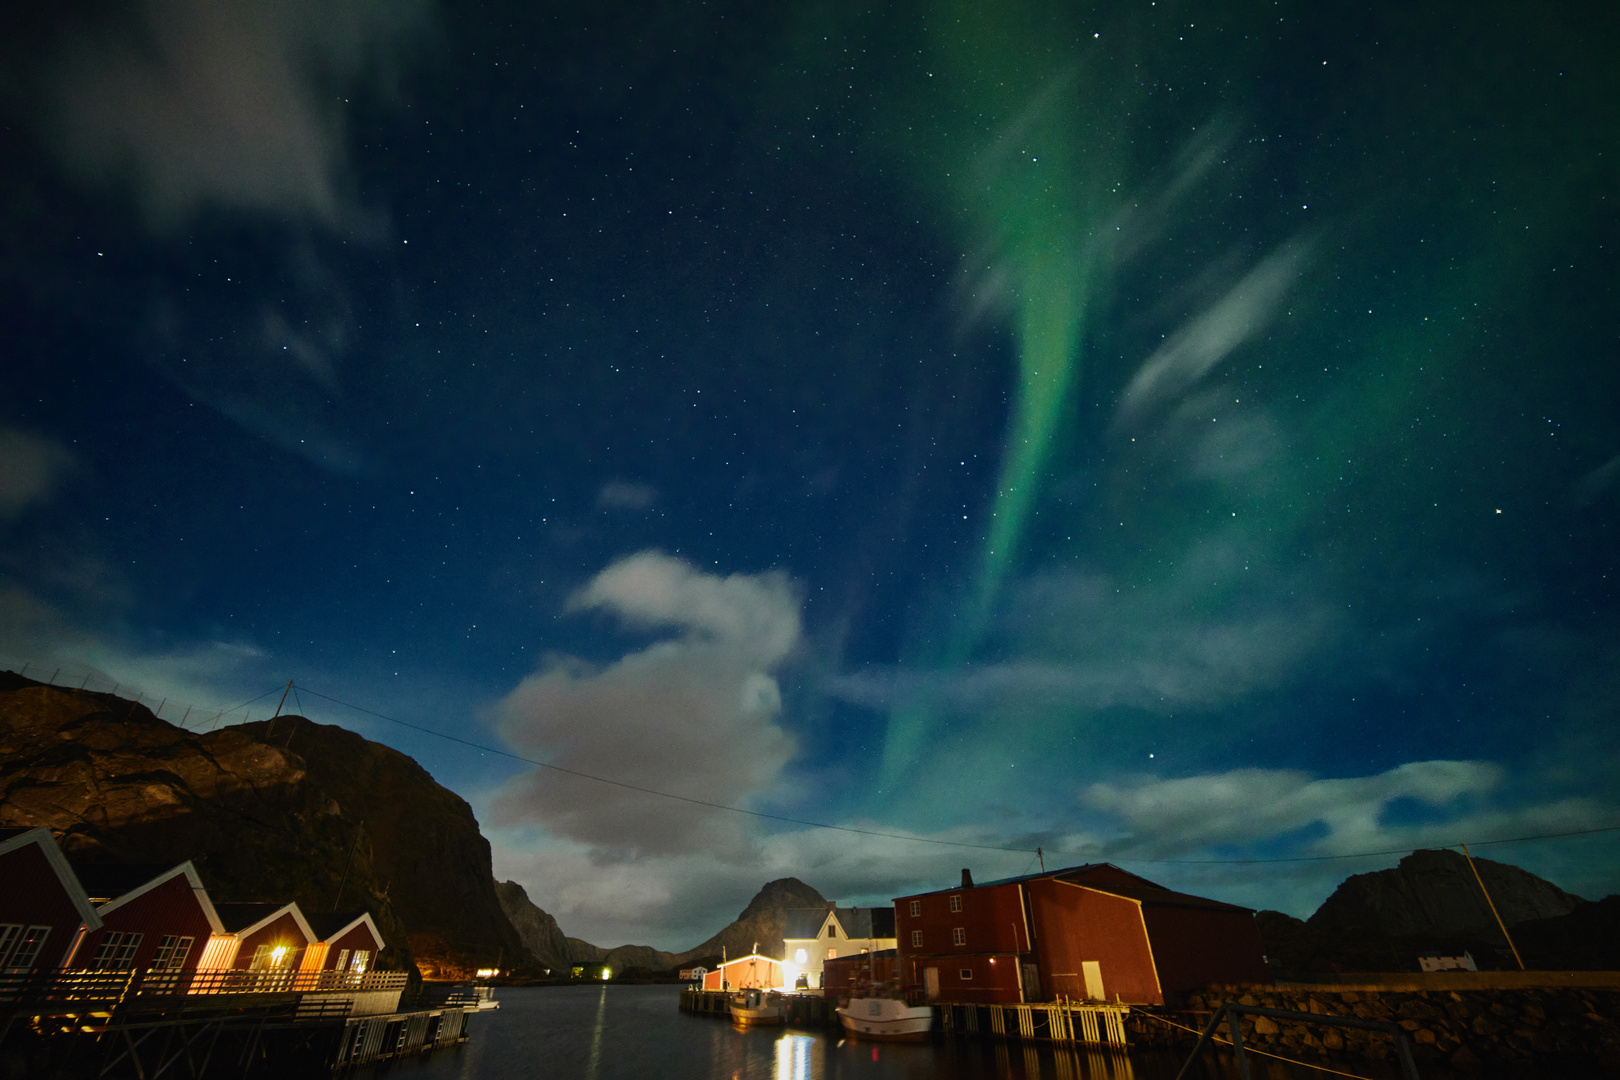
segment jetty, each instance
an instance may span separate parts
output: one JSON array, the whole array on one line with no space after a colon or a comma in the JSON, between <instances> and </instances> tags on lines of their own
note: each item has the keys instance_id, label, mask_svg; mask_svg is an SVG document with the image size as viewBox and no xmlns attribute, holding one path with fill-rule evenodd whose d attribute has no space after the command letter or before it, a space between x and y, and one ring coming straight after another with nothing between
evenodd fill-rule
<instances>
[{"instance_id":1,"label":"jetty","mask_svg":"<svg viewBox=\"0 0 1620 1080\"><path fill-rule=\"evenodd\" d=\"M935 1001L931 1003L935 1018L934 1030L943 1034L975 1038L1015 1039L1066 1044L1126 1047L1126 1020L1132 1006L1103 1002L1061 1002L1014 1004ZM814 993L782 993L785 1021L789 1026L839 1028L836 998ZM683 1012L729 1019L729 993L688 988L681 991L680 1008Z\"/></svg>"}]
</instances>

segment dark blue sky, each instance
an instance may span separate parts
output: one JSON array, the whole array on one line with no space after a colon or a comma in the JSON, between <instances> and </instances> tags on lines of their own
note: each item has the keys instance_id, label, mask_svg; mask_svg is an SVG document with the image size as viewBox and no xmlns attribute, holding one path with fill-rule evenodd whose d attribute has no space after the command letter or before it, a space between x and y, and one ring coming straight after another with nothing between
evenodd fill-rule
<instances>
[{"instance_id":1,"label":"dark blue sky","mask_svg":"<svg viewBox=\"0 0 1620 1080\"><path fill-rule=\"evenodd\" d=\"M237 5L150 0L7 17L0 318L6 355L0 425L0 646L7 655L218 709L288 680L373 711L627 783L794 817L959 842L1126 861L1336 855L1615 826L1620 435L1615 18L1588 5L1399 7L1072 5L804 4L769 13L734 5ZM842 899L883 898L977 868L1018 873L1030 856L805 830L543 774L304 696L304 712L400 746L475 805L508 875L582 937L684 947L730 916L766 878L791 873ZM1305 915L1343 875L1393 863L1392 856L1300 865L1126 864L1168 883ZM1615 890L1620 874L1612 834L1484 849L1592 896Z\"/></svg>"}]
</instances>

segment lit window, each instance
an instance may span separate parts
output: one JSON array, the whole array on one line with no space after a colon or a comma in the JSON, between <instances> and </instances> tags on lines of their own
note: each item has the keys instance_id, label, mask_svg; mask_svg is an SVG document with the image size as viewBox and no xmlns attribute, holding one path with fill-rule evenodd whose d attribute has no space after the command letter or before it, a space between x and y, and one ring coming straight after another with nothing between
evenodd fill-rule
<instances>
[{"instance_id":1,"label":"lit window","mask_svg":"<svg viewBox=\"0 0 1620 1080\"><path fill-rule=\"evenodd\" d=\"M346 969L350 952L347 948L339 951L335 962L332 966L332 970L341 971Z\"/></svg>"},{"instance_id":2,"label":"lit window","mask_svg":"<svg viewBox=\"0 0 1620 1080\"><path fill-rule=\"evenodd\" d=\"M923 933L919 930L913 930L911 933L911 946L914 948L921 948L923 941Z\"/></svg>"},{"instance_id":3,"label":"lit window","mask_svg":"<svg viewBox=\"0 0 1620 1080\"><path fill-rule=\"evenodd\" d=\"M966 941L965 928L961 927L953 928L952 935L953 944L958 945L965 945Z\"/></svg>"},{"instance_id":4,"label":"lit window","mask_svg":"<svg viewBox=\"0 0 1620 1080\"><path fill-rule=\"evenodd\" d=\"M195 939L189 936L166 935L162 937L150 967L156 971L176 971L181 970Z\"/></svg>"},{"instance_id":5,"label":"lit window","mask_svg":"<svg viewBox=\"0 0 1620 1080\"><path fill-rule=\"evenodd\" d=\"M921 911L921 905L919 900L914 900L909 902L909 914L913 917L920 917Z\"/></svg>"},{"instance_id":6,"label":"lit window","mask_svg":"<svg viewBox=\"0 0 1620 1080\"><path fill-rule=\"evenodd\" d=\"M370 956L369 950L355 950L350 965L352 971L356 973L363 973L368 969Z\"/></svg>"},{"instance_id":7,"label":"lit window","mask_svg":"<svg viewBox=\"0 0 1620 1080\"><path fill-rule=\"evenodd\" d=\"M969 968L961 968L959 971L959 978L963 981L971 981L973 977L973 971Z\"/></svg>"},{"instance_id":8,"label":"lit window","mask_svg":"<svg viewBox=\"0 0 1620 1080\"><path fill-rule=\"evenodd\" d=\"M953 913L962 911L962 897L959 894L950 896L949 901L949 910Z\"/></svg>"},{"instance_id":9,"label":"lit window","mask_svg":"<svg viewBox=\"0 0 1620 1080\"><path fill-rule=\"evenodd\" d=\"M104 934L90 967L97 970L129 970L134 966L135 954L144 935L140 933L109 932Z\"/></svg>"},{"instance_id":10,"label":"lit window","mask_svg":"<svg viewBox=\"0 0 1620 1080\"><path fill-rule=\"evenodd\" d=\"M33 967L51 927L42 925L31 925L24 930L19 926L0 927L0 967L10 970L27 970ZM4 953L9 950L11 954L8 959Z\"/></svg>"}]
</instances>

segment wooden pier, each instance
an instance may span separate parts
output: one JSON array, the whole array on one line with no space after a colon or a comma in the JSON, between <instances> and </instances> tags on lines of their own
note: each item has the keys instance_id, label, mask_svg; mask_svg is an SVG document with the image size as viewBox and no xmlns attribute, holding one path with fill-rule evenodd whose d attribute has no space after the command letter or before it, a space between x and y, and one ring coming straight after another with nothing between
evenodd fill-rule
<instances>
[{"instance_id":1,"label":"wooden pier","mask_svg":"<svg viewBox=\"0 0 1620 1080\"><path fill-rule=\"evenodd\" d=\"M1131 1008L1124 1004L1061 1002L1051 1003L1001 1004L938 1002L933 1005L936 1020L935 1030L948 1035L1119 1047L1127 1046L1125 1019ZM838 1027L837 999L814 994L782 994L786 1024L802 1027ZM681 992L680 1009L685 1012L729 1018L729 993L687 989Z\"/></svg>"}]
</instances>

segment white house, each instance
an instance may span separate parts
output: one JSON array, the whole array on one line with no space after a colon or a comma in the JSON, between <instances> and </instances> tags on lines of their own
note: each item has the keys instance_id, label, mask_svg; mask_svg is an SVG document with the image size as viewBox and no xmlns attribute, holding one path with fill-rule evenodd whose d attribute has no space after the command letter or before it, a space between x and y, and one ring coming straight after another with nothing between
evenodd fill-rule
<instances>
[{"instance_id":1,"label":"white house","mask_svg":"<svg viewBox=\"0 0 1620 1080\"><path fill-rule=\"evenodd\" d=\"M789 988L821 989L824 964L825 959L897 948L893 907L869 908L828 906L788 909L786 913L784 977Z\"/></svg>"}]
</instances>

